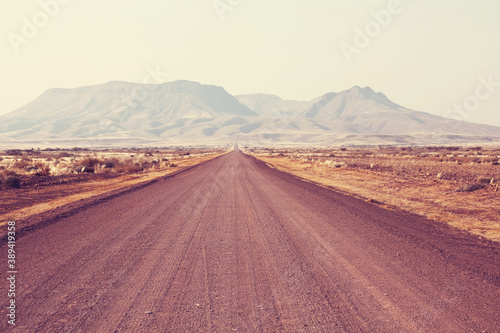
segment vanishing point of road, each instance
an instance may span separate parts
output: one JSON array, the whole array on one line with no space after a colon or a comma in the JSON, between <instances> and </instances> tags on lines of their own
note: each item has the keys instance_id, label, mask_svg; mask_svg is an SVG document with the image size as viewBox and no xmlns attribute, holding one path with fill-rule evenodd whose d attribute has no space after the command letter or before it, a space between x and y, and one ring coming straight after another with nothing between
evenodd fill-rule
<instances>
[{"instance_id":1,"label":"vanishing point of road","mask_svg":"<svg viewBox=\"0 0 500 333\"><path fill-rule=\"evenodd\" d=\"M500 247L495 243L479 239L408 213L387 210L374 205L298 179L269 167L259 160L236 150L230 153L145 187L94 205L25 234L17 240L18 279L17 294L18 312L14 331L23 332L424 332L498 332L500 328ZM3 332L9 328L5 314L0 326ZM1 300L4 315L7 304L5 294ZM6 255L6 245L2 243L2 253Z\"/></svg>"}]
</instances>

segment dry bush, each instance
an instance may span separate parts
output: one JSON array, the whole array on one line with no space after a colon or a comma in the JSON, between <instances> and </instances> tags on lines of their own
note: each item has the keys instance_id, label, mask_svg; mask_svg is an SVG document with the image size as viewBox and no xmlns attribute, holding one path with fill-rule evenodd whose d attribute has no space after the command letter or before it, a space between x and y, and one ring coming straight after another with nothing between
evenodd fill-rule
<instances>
[{"instance_id":1,"label":"dry bush","mask_svg":"<svg viewBox=\"0 0 500 333\"><path fill-rule=\"evenodd\" d=\"M10 176L17 176L19 175L15 172L11 170L4 170L1 175L2 175L3 178Z\"/></svg>"},{"instance_id":2,"label":"dry bush","mask_svg":"<svg viewBox=\"0 0 500 333\"><path fill-rule=\"evenodd\" d=\"M87 166L85 167L92 168L100 164L101 164L101 160L97 159L99 158L89 157L85 157L81 162L80 160L80 165Z\"/></svg>"},{"instance_id":3,"label":"dry bush","mask_svg":"<svg viewBox=\"0 0 500 333\"><path fill-rule=\"evenodd\" d=\"M472 183L474 184L468 184L461 187L456 191L458 192L470 192L485 188L485 185L476 183Z\"/></svg>"},{"instance_id":4,"label":"dry bush","mask_svg":"<svg viewBox=\"0 0 500 333\"><path fill-rule=\"evenodd\" d=\"M30 165L30 161L25 159L21 159L23 160L17 161L12 165L12 167L17 169L22 170L26 167Z\"/></svg>"},{"instance_id":5,"label":"dry bush","mask_svg":"<svg viewBox=\"0 0 500 333\"><path fill-rule=\"evenodd\" d=\"M477 183L482 184L487 184L491 183L494 178L492 177L486 177L482 176L477 179Z\"/></svg>"},{"instance_id":6,"label":"dry bush","mask_svg":"<svg viewBox=\"0 0 500 333\"><path fill-rule=\"evenodd\" d=\"M22 155L22 151L19 149L9 149L11 150L6 150L5 154L8 155L14 156L18 156Z\"/></svg>"},{"instance_id":7,"label":"dry bush","mask_svg":"<svg viewBox=\"0 0 500 333\"><path fill-rule=\"evenodd\" d=\"M69 157L74 156L74 155L68 152L61 152L57 154L56 157L59 158Z\"/></svg>"},{"instance_id":8,"label":"dry bush","mask_svg":"<svg viewBox=\"0 0 500 333\"><path fill-rule=\"evenodd\" d=\"M16 176L8 176L4 178L3 182L4 186L14 188L20 188L21 186L21 178Z\"/></svg>"},{"instance_id":9,"label":"dry bush","mask_svg":"<svg viewBox=\"0 0 500 333\"><path fill-rule=\"evenodd\" d=\"M118 163L118 159L114 158L110 158L112 159L109 159L102 161L102 164L103 168L110 169L114 168Z\"/></svg>"},{"instance_id":10,"label":"dry bush","mask_svg":"<svg viewBox=\"0 0 500 333\"><path fill-rule=\"evenodd\" d=\"M129 161L128 162L122 163L119 164L114 167L113 171L117 173L134 173L138 172L143 171L143 167L139 166L141 165L134 164Z\"/></svg>"},{"instance_id":11,"label":"dry bush","mask_svg":"<svg viewBox=\"0 0 500 333\"><path fill-rule=\"evenodd\" d=\"M36 166L38 171L36 173L37 175L42 176L48 176L51 174L51 170L50 166L45 164L39 163L37 163Z\"/></svg>"}]
</instances>

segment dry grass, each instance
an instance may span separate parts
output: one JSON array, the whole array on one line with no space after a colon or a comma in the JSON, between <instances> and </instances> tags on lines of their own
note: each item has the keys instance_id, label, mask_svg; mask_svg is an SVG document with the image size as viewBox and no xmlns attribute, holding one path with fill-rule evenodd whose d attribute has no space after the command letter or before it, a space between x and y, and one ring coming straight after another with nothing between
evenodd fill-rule
<instances>
[{"instance_id":1,"label":"dry grass","mask_svg":"<svg viewBox=\"0 0 500 333\"><path fill-rule=\"evenodd\" d=\"M9 149L0 154L0 181L4 176L5 172L13 172L20 177L43 176L56 176L80 173L108 173L117 174L156 171L175 167L177 161L207 155L218 151L214 150L197 148L143 149L125 149L92 151L79 148L74 148L70 150L53 149L37 150L31 150Z\"/></svg>"},{"instance_id":2,"label":"dry grass","mask_svg":"<svg viewBox=\"0 0 500 333\"><path fill-rule=\"evenodd\" d=\"M55 178L68 173L73 174L74 165L92 165L97 175L88 175L81 181L74 181L58 183L49 181L49 185L37 186L38 184L26 186L21 182L21 188L9 188L5 185L0 191L1 210L0 219L0 225L4 225L8 220L23 220L33 215L48 211L69 203L148 181L164 176L186 167L198 164L224 154L224 150L198 150L187 155L183 155L186 151L177 149L166 151L154 152L145 154L141 151L105 151L97 152L81 151L65 160L59 157L54 160L53 153L41 155L43 160L38 171L49 166L51 177ZM4 167L0 177L5 179L9 177L20 177L13 171L15 162L4 155L0 165ZM15 168L24 178L25 182L35 179L37 170L31 171ZM107 169L111 173L109 178L98 177L97 173L105 173ZM56 159L60 163L53 163Z\"/></svg>"},{"instance_id":3,"label":"dry grass","mask_svg":"<svg viewBox=\"0 0 500 333\"><path fill-rule=\"evenodd\" d=\"M500 155L500 150L493 149L432 147L430 148L402 148L327 150L250 150L256 157L279 169L299 176L307 180L335 188L347 194L353 195L375 203L379 203L386 208L407 210L437 221L444 222L458 228L500 242L500 195L499 186L496 180L500 178L500 167L497 162Z\"/></svg>"}]
</instances>

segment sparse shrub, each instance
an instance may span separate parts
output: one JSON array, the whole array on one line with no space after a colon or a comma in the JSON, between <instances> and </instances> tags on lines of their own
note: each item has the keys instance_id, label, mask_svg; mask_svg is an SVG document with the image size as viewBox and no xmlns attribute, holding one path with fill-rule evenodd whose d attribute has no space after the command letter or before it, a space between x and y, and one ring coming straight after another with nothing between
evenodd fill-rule
<instances>
[{"instance_id":1,"label":"sparse shrub","mask_svg":"<svg viewBox=\"0 0 500 333\"><path fill-rule=\"evenodd\" d=\"M138 172L143 171L143 167L142 167L139 165L128 162L129 163L126 163L115 165L114 169L114 172L119 173L134 173Z\"/></svg>"},{"instance_id":2,"label":"sparse shrub","mask_svg":"<svg viewBox=\"0 0 500 333\"><path fill-rule=\"evenodd\" d=\"M478 183L481 184L489 184L491 182L492 178L493 177L479 177L477 180Z\"/></svg>"},{"instance_id":3,"label":"sparse shrub","mask_svg":"<svg viewBox=\"0 0 500 333\"><path fill-rule=\"evenodd\" d=\"M4 178L10 176L17 176L19 175L15 172L11 170L5 170L2 174Z\"/></svg>"},{"instance_id":4,"label":"sparse shrub","mask_svg":"<svg viewBox=\"0 0 500 333\"><path fill-rule=\"evenodd\" d=\"M105 161L104 161L102 165L104 166L102 167L109 169L114 168L117 162L116 160L107 160Z\"/></svg>"},{"instance_id":5,"label":"sparse shrub","mask_svg":"<svg viewBox=\"0 0 500 333\"><path fill-rule=\"evenodd\" d=\"M21 170L30 165L29 161L22 159L24 160L18 161L17 161L13 164L13 168L16 168Z\"/></svg>"},{"instance_id":6,"label":"sparse shrub","mask_svg":"<svg viewBox=\"0 0 500 333\"><path fill-rule=\"evenodd\" d=\"M73 156L73 155L67 152L61 152L57 154L56 157L59 158L69 157Z\"/></svg>"},{"instance_id":7,"label":"sparse shrub","mask_svg":"<svg viewBox=\"0 0 500 333\"><path fill-rule=\"evenodd\" d=\"M3 181L4 186L9 187L16 188L20 188L21 186L21 178L20 178L16 176L7 176Z\"/></svg>"},{"instance_id":8,"label":"sparse shrub","mask_svg":"<svg viewBox=\"0 0 500 333\"><path fill-rule=\"evenodd\" d=\"M93 167L98 165L102 163L101 162L99 159L91 157L86 157L79 163L82 163L80 164L89 168L93 168Z\"/></svg>"},{"instance_id":9,"label":"sparse shrub","mask_svg":"<svg viewBox=\"0 0 500 333\"><path fill-rule=\"evenodd\" d=\"M485 185L476 183L472 183L474 184L468 184L461 187L456 191L458 192L470 192L485 188Z\"/></svg>"},{"instance_id":10,"label":"sparse shrub","mask_svg":"<svg viewBox=\"0 0 500 333\"><path fill-rule=\"evenodd\" d=\"M19 149L9 149L11 150L6 150L6 155L17 156L18 156L22 155L22 151Z\"/></svg>"},{"instance_id":11,"label":"sparse shrub","mask_svg":"<svg viewBox=\"0 0 500 333\"><path fill-rule=\"evenodd\" d=\"M36 165L38 172L37 170L36 175L41 176L48 176L51 174L51 170L49 165L38 164Z\"/></svg>"}]
</instances>

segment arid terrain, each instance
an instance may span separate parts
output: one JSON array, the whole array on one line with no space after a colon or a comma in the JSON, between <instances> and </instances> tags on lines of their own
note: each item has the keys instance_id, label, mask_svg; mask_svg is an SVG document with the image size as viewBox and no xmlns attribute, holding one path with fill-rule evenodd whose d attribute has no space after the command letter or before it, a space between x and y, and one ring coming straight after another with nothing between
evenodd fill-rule
<instances>
[{"instance_id":1,"label":"arid terrain","mask_svg":"<svg viewBox=\"0 0 500 333\"><path fill-rule=\"evenodd\" d=\"M335 149L248 149L245 150L278 169L356 197L363 199L389 209L397 209L409 211L437 221L444 222L458 228L500 242L500 167L499 163L500 149L496 148L441 146L424 147L341 148Z\"/></svg>"},{"instance_id":2,"label":"arid terrain","mask_svg":"<svg viewBox=\"0 0 500 333\"><path fill-rule=\"evenodd\" d=\"M98 202L92 202L73 213L42 221L16 240L17 270L16 302L17 312L15 332L347 332L493 332L500 326L498 311L500 305L500 249L498 244L407 212L390 210L303 180L270 167L264 162L237 150L183 170L175 175ZM4 319L8 300L5 296L0 303ZM1 320L0 330L4 331L8 325L6 320ZM5 253L7 246L3 241L0 252Z\"/></svg>"},{"instance_id":3,"label":"arid terrain","mask_svg":"<svg viewBox=\"0 0 500 333\"><path fill-rule=\"evenodd\" d=\"M95 196L117 191L162 177L196 164L218 156L226 151L225 149L203 148L111 149L92 150L76 148L72 149L45 149L41 150L29 149L25 150L15 149L7 150L0 154L0 225L4 225L9 220L23 220L35 214L53 210L61 206Z\"/></svg>"}]
</instances>

